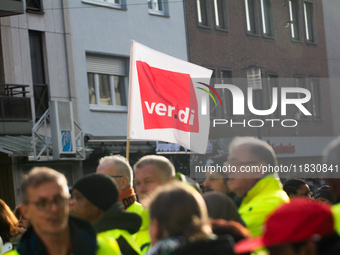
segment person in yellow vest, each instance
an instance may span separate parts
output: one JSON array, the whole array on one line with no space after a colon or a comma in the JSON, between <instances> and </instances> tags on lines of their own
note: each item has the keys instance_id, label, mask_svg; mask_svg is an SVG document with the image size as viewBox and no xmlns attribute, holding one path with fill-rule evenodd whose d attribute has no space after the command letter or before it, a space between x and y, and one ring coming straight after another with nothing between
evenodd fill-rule
<instances>
[{"instance_id":1,"label":"person in yellow vest","mask_svg":"<svg viewBox=\"0 0 340 255\"><path fill-rule=\"evenodd\" d=\"M289 203L289 198L283 188L278 176L271 174L266 174L261 172L245 173L240 173L245 169L251 167L261 167L270 165L275 166L277 165L277 161L275 153L270 145L263 141L252 137L236 137L231 143L229 149L228 164L236 170L235 174L233 173L229 173L229 189L242 199L238 212L245 223L247 228L253 237L261 235L264 222L267 216L282 203Z\"/></svg>"},{"instance_id":2,"label":"person in yellow vest","mask_svg":"<svg viewBox=\"0 0 340 255\"><path fill-rule=\"evenodd\" d=\"M164 184L173 180L175 176L175 169L172 163L166 157L157 155L148 155L139 159L134 166L135 176L135 182L136 190L139 200L142 201L147 198L149 198L152 192L158 187Z\"/></svg>"},{"instance_id":3,"label":"person in yellow vest","mask_svg":"<svg viewBox=\"0 0 340 255\"><path fill-rule=\"evenodd\" d=\"M148 200L156 188L174 180L178 180L187 185L200 192L199 184L198 186L197 182L186 176L180 173L175 173L175 168L168 158L163 156L155 155L148 155L139 159L134 166L135 176L135 183L137 195L142 204L144 200ZM149 233L147 226L149 225L150 220L148 214L148 210L146 209L141 216L143 217L143 221L142 228ZM145 251L145 246L142 246L143 254ZM140 235L141 231L136 234ZM148 237L150 238L150 236L148 233ZM150 243L151 239L148 239Z\"/></svg>"},{"instance_id":4,"label":"person in yellow vest","mask_svg":"<svg viewBox=\"0 0 340 255\"><path fill-rule=\"evenodd\" d=\"M123 202L124 206L127 211L136 213L141 216L142 220L142 224L140 230L133 235L140 248L144 252L147 250L151 242L150 236L148 231L149 221L148 212L144 210L143 206L138 202L133 186L133 172L131 167L129 163L124 156L116 155L112 156L106 156L100 159L99 164L97 168L96 173L104 174L112 177L115 181L117 185L119 193L119 200Z\"/></svg>"},{"instance_id":5,"label":"person in yellow vest","mask_svg":"<svg viewBox=\"0 0 340 255\"><path fill-rule=\"evenodd\" d=\"M117 199L123 202L124 206L127 210L131 207L138 208L136 213L140 212L139 214L142 212L143 208L141 204L137 202L136 195L133 186L133 172L131 167L129 163L124 156L117 155L111 156L106 156L100 159L99 164L96 170L96 173L104 174L112 177L115 181L117 185L119 193L119 198Z\"/></svg>"},{"instance_id":6,"label":"person in yellow vest","mask_svg":"<svg viewBox=\"0 0 340 255\"><path fill-rule=\"evenodd\" d=\"M233 247L236 254L242 254L256 250L262 247L268 248L270 255L336 255L340 254L340 237L335 233L334 226L334 218L331 212L330 206L325 204L320 203L304 198L294 198L291 202L281 206L271 213L265 223L264 234L258 237L245 239L240 241Z\"/></svg>"},{"instance_id":7,"label":"person in yellow vest","mask_svg":"<svg viewBox=\"0 0 340 255\"><path fill-rule=\"evenodd\" d=\"M31 225L23 235L15 251L11 251L5 254L16 255L48 255L73 254L104 255L108 254L117 255L121 254L116 241L111 241L104 238L97 237L95 228L87 221L69 216L69 192L66 179L64 175L52 169L44 167L36 167L29 172L21 187L22 199L23 203L20 208L24 217L31 221Z\"/></svg>"},{"instance_id":8,"label":"person in yellow vest","mask_svg":"<svg viewBox=\"0 0 340 255\"><path fill-rule=\"evenodd\" d=\"M99 237L110 240L117 240L121 253L128 255L137 255L141 254L140 249L133 236L139 229L141 225L141 218L138 214L126 211L122 203L118 199L119 192L116 184L113 178L103 174L91 174L76 182L73 187L72 194L73 198L70 203L70 214L90 221L95 226Z\"/></svg>"}]
</instances>

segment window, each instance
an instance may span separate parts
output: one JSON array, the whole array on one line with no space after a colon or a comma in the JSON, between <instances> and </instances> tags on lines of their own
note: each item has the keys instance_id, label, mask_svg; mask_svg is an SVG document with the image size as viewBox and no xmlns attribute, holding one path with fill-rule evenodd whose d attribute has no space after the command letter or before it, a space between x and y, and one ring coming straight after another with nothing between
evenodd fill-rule
<instances>
[{"instance_id":1,"label":"window","mask_svg":"<svg viewBox=\"0 0 340 255\"><path fill-rule=\"evenodd\" d=\"M217 117L218 115L218 104L216 106L215 104L211 98L209 96L210 108L210 117ZM212 87L215 87L217 75L217 70L214 68L206 67L209 69L213 71L210 81L210 84L208 84ZM217 100L216 103L218 103L219 102Z\"/></svg>"},{"instance_id":2,"label":"window","mask_svg":"<svg viewBox=\"0 0 340 255\"><path fill-rule=\"evenodd\" d=\"M220 94L223 106L223 110L221 118L222 117L232 117L233 115L233 108L232 106L233 102L233 98L231 93L229 89L220 89L219 96ZM232 84L232 71L230 70L221 70L221 83L224 84Z\"/></svg>"},{"instance_id":3,"label":"window","mask_svg":"<svg viewBox=\"0 0 340 255\"><path fill-rule=\"evenodd\" d=\"M272 115L276 118L278 118L280 117L281 105L279 91L279 84L278 75L276 74L268 74L267 80L268 82L268 91L269 101L269 105L268 109L270 109L273 103L273 88L277 88L277 107L275 111L274 111Z\"/></svg>"},{"instance_id":4,"label":"window","mask_svg":"<svg viewBox=\"0 0 340 255\"><path fill-rule=\"evenodd\" d=\"M151 14L161 15L165 15L168 16L168 2L163 0L148 0L148 6L150 15Z\"/></svg>"},{"instance_id":5,"label":"window","mask_svg":"<svg viewBox=\"0 0 340 255\"><path fill-rule=\"evenodd\" d=\"M209 19L210 19L208 2L210 1L206 0L196 0L197 4L197 6L198 22L199 26L209 27L210 25Z\"/></svg>"},{"instance_id":6,"label":"window","mask_svg":"<svg viewBox=\"0 0 340 255\"><path fill-rule=\"evenodd\" d=\"M256 5L255 0L245 0L246 21L247 28L247 32L251 34L258 34L258 30L256 16Z\"/></svg>"},{"instance_id":7,"label":"window","mask_svg":"<svg viewBox=\"0 0 340 255\"><path fill-rule=\"evenodd\" d=\"M289 14L290 20L289 20L291 28L291 38L296 40L300 40L299 20L299 0L289 0Z\"/></svg>"},{"instance_id":8,"label":"window","mask_svg":"<svg viewBox=\"0 0 340 255\"><path fill-rule=\"evenodd\" d=\"M305 25L306 37L306 41L310 43L316 43L315 29L314 18L314 6L312 2L304 2L304 11Z\"/></svg>"},{"instance_id":9,"label":"window","mask_svg":"<svg viewBox=\"0 0 340 255\"><path fill-rule=\"evenodd\" d=\"M215 21L216 29L227 30L227 14L226 1L224 0L214 0L214 5Z\"/></svg>"},{"instance_id":10,"label":"window","mask_svg":"<svg viewBox=\"0 0 340 255\"><path fill-rule=\"evenodd\" d=\"M82 0L82 2L87 3L99 5L107 7L110 7L120 9L126 9L126 0Z\"/></svg>"},{"instance_id":11,"label":"window","mask_svg":"<svg viewBox=\"0 0 340 255\"><path fill-rule=\"evenodd\" d=\"M272 15L271 0L261 0L261 12L262 20L263 34L268 36L272 36L274 35L273 32Z\"/></svg>"},{"instance_id":12,"label":"window","mask_svg":"<svg viewBox=\"0 0 340 255\"><path fill-rule=\"evenodd\" d=\"M31 58L32 78L34 84L45 84L44 59L43 61L42 37L42 33L37 31L29 31L30 54Z\"/></svg>"},{"instance_id":13,"label":"window","mask_svg":"<svg viewBox=\"0 0 340 255\"><path fill-rule=\"evenodd\" d=\"M320 82L319 78L311 78L311 87L313 110L312 114L314 119L321 119L322 115L321 110L321 91Z\"/></svg>"},{"instance_id":14,"label":"window","mask_svg":"<svg viewBox=\"0 0 340 255\"><path fill-rule=\"evenodd\" d=\"M304 76L298 76L295 78L296 86L298 87L307 89L307 78ZM296 114L298 114L298 119L306 120L308 116L304 115L300 110L297 110ZM305 96L299 93L297 94L297 98L300 98ZM304 105L307 110L310 110L308 109L309 104L307 103L304 104Z\"/></svg>"},{"instance_id":15,"label":"window","mask_svg":"<svg viewBox=\"0 0 340 255\"><path fill-rule=\"evenodd\" d=\"M49 101L47 86L45 78L45 71L43 49L43 33L36 31L29 31L29 42L30 50L31 66L33 86L34 96L35 110L36 120L40 119L40 118L45 112L48 108L48 99Z\"/></svg>"},{"instance_id":16,"label":"window","mask_svg":"<svg viewBox=\"0 0 340 255\"><path fill-rule=\"evenodd\" d=\"M42 1L40 0L26 0L26 9L29 11L38 12L42 12L43 10Z\"/></svg>"},{"instance_id":17,"label":"window","mask_svg":"<svg viewBox=\"0 0 340 255\"><path fill-rule=\"evenodd\" d=\"M127 111L127 86L126 88L127 80L127 58L113 57L91 54L87 54L86 58L88 83L89 99L90 107L92 110Z\"/></svg>"}]
</instances>

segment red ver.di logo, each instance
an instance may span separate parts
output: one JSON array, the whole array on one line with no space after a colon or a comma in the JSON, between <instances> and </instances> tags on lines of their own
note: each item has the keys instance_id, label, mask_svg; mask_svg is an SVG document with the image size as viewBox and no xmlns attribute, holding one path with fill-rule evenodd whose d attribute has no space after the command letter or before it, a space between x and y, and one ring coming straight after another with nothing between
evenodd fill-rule
<instances>
[{"instance_id":1,"label":"red ver.di logo","mask_svg":"<svg viewBox=\"0 0 340 255\"><path fill-rule=\"evenodd\" d=\"M172 128L184 131L197 133L199 132L198 111L198 105L195 90L191 78L189 74L180 73L152 67L146 63L141 61L136 61L141 98L143 117L145 130L152 129L165 129Z\"/></svg>"}]
</instances>

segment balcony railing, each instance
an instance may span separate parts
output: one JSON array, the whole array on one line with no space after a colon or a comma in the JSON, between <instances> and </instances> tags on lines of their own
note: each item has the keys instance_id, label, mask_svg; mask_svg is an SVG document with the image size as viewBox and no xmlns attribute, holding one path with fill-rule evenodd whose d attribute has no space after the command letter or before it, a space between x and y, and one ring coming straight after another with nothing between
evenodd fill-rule
<instances>
[{"instance_id":1,"label":"balcony railing","mask_svg":"<svg viewBox=\"0 0 340 255\"><path fill-rule=\"evenodd\" d=\"M26 85L7 84L0 84L0 121L32 121L31 102L29 97L26 97L26 94L30 92L25 89L30 86Z\"/></svg>"}]
</instances>

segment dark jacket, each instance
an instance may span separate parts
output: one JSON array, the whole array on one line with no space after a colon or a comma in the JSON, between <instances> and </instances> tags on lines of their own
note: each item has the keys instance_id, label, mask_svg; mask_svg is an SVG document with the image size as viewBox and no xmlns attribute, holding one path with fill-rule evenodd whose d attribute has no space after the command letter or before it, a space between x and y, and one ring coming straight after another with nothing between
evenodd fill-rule
<instances>
[{"instance_id":1,"label":"dark jacket","mask_svg":"<svg viewBox=\"0 0 340 255\"><path fill-rule=\"evenodd\" d=\"M147 254L150 255L211 255L209 254L218 255L234 255L233 249L234 241L233 237L229 235L220 236L218 237L215 235L211 235L209 240L201 241L197 241L192 243L187 241L183 236L173 236L163 239L159 240L150 249Z\"/></svg>"},{"instance_id":2,"label":"dark jacket","mask_svg":"<svg viewBox=\"0 0 340 255\"><path fill-rule=\"evenodd\" d=\"M73 254L74 255L95 255L98 247L97 244L96 232L93 226L88 222L84 220L72 217L69 217L69 224ZM48 255L44 244L37 235L32 227L29 227L22 237L20 241L17 246L17 252L21 255Z\"/></svg>"},{"instance_id":3,"label":"dark jacket","mask_svg":"<svg viewBox=\"0 0 340 255\"><path fill-rule=\"evenodd\" d=\"M208 211L209 218L214 219L223 219L228 221L232 220L233 221L239 222L241 225L245 226L244 222L241 218L238 212L238 209L234 201L227 195L221 192L215 191L210 191L212 192L207 192L202 195L207 207Z\"/></svg>"},{"instance_id":4,"label":"dark jacket","mask_svg":"<svg viewBox=\"0 0 340 255\"><path fill-rule=\"evenodd\" d=\"M141 225L142 221L141 217L138 214L130 212L124 210L124 207L121 201L118 201L110 207L99 221L94 224L96 228L98 233L100 233L115 229L122 230L126 230L131 235L135 234L139 229ZM134 249L124 237L120 236L117 240L119 246L122 254L127 255L134 255L140 253L137 243L135 244L138 248ZM135 251L138 249L138 252Z\"/></svg>"},{"instance_id":5,"label":"dark jacket","mask_svg":"<svg viewBox=\"0 0 340 255\"><path fill-rule=\"evenodd\" d=\"M192 243L189 243L183 247L176 250L169 254L174 255L187 255L191 254L198 255L207 255L211 254L218 255L234 255L233 249L232 247L234 242L232 237L230 236L224 236L214 240L204 241L200 241Z\"/></svg>"}]
</instances>

